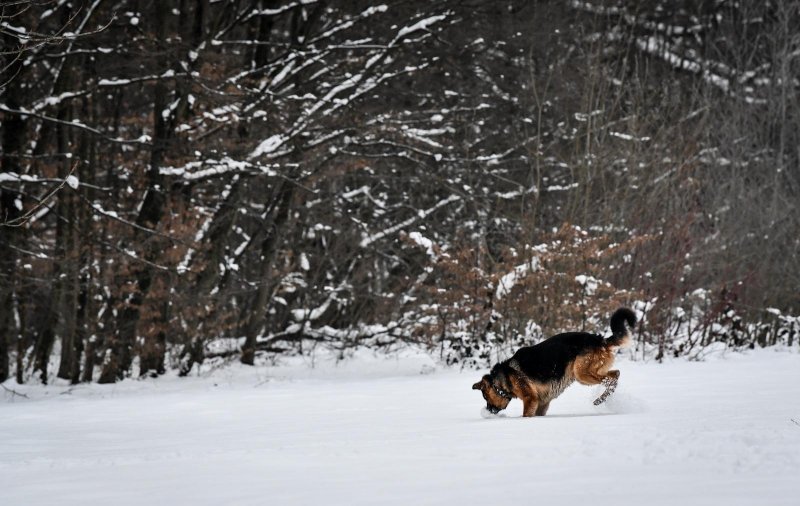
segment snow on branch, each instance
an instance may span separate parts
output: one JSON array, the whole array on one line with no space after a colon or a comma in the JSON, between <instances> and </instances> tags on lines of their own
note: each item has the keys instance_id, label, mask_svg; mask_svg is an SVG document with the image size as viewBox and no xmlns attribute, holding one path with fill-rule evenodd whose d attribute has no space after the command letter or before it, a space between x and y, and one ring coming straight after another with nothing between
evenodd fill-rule
<instances>
[{"instance_id":1,"label":"snow on branch","mask_svg":"<svg viewBox=\"0 0 800 506\"><path fill-rule=\"evenodd\" d=\"M79 184L78 178L72 174L77 166L77 161L72 166L66 178L60 181L58 185L47 193L34 207L19 217L8 221L0 222L0 226L19 227L35 221L48 212L52 207L47 204L52 197L66 185L73 189L77 189ZM0 182L4 181L33 182L43 182L39 178L7 172L0 173ZM19 210L22 210L22 204L19 199L15 203Z\"/></svg>"},{"instance_id":2,"label":"snow on branch","mask_svg":"<svg viewBox=\"0 0 800 506\"><path fill-rule=\"evenodd\" d=\"M416 215L404 221L375 234L369 235L363 238L359 245L360 247L364 248L385 237L395 233L420 219L424 219L425 218L440 208L454 202L460 201L461 197L454 194L438 203L429 209L418 211Z\"/></svg>"},{"instance_id":3,"label":"snow on branch","mask_svg":"<svg viewBox=\"0 0 800 506\"><path fill-rule=\"evenodd\" d=\"M325 342L358 342L364 345L366 341L374 341L376 345L395 343L397 339L407 337L406 327L398 322L388 325L374 324L370 325L360 324L352 328L339 329L326 325L314 328L307 321L301 324L297 323L288 326L285 331L260 338L258 342L259 348L276 342L300 339L307 339Z\"/></svg>"},{"instance_id":4,"label":"snow on branch","mask_svg":"<svg viewBox=\"0 0 800 506\"><path fill-rule=\"evenodd\" d=\"M293 2L279 6L270 8L253 9L245 19L245 21L257 16L274 16L282 14L291 10L297 7L312 5L318 3L318 0L301 0Z\"/></svg>"},{"instance_id":5,"label":"snow on branch","mask_svg":"<svg viewBox=\"0 0 800 506\"><path fill-rule=\"evenodd\" d=\"M495 298L499 300L502 299L508 295L521 278L525 277L528 273L539 270L541 266L538 257L530 257L532 258L525 263L517 266L511 271L500 278L495 294Z\"/></svg>"},{"instance_id":6,"label":"snow on branch","mask_svg":"<svg viewBox=\"0 0 800 506\"><path fill-rule=\"evenodd\" d=\"M66 54L71 51L75 41L82 33L87 23L102 0L95 0L88 8L85 15L80 23L74 33L64 34L69 35L68 39L69 41L66 48ZM51 85L49 95L53 95L55 89L57 84L60 80L62 70L67 59L63 57L58 63L56 70L54 71ZM105 30L106 27L110 26L112 20L104 27L94 33Z\"/></svg>"},{"instance_id":7,"label":"snow on branch","mask_svg":"<svg viewBox=\"0 0 800 506\"><path fill-rule=\"evenodd\" d=\"M141 231L168 239L172 241L184 245L188 245L185 241L154 229L146 227L120 217L119 214L114 211L106 210L98 204L91 201L82 195L80 195L80 199L90 207L94 213L100 215ZM133 253L129 253L129 255L136 256Z\"/></svg>"},{"instance_id":8,"label":"snow on branch","mask_svg":"<svg viewBox=\"0 0 800 506\"><path fill-rule=\"evenodd\" d=\"M634 33L650 33L646 35L638 35L632 40L640 51L664 61L674 68L695 74L709 84L719 89L730 97L743 99L746 103L763 105L767 103L766 99L754 96L756 87L772 84L772 79L763 77L772 65L768 62L759 66L754 70L737 71L725 63L702 58L698 55L698 51L687 46L687 40L700 40L703 35L710 36L713 23L709 21L702 23L695 18L692 26L684 26L649 20L640 13L633 14L626 7L600 5L586 1L573 0L569 2L571 8L586 13L620 19L627 25L635 29ZM623 41L623 34L616 32L595 35L610 41ZM732 84L747 85L742 88L743 95L736 93ZM800 54L799 50L788 55L790 59Z\"/></svg>"},{"instance_id":9,"label":"snow on branch","mask_svg":"<svg viewBox=\"0 0 800 506\"><path fill-rule=\"evenodd\" d=\"M178 177L187 181L195 181L227 175L231 173L238 174L246 171L250 171L268 176L278 176L277 172L271 167L245 161L236 160L226 156L219 160L210 159L198 161L190 162L180 167L160 167L159 172L163 175Z\"/></svg>"},{"instance_id":10,"label":"snow on branch","mask_svg":"<svg viewBox=\"0 0 800 506\"><path fill-rule=\"evenodd\" d=\"M185 77L187 73L177 73L171 70L169 70L160 75L151 75L132 78L117 78L101 79L97 81L96 88L107 88L127 86L140 83L165 79L173 79L179 77ZM59 95L49 96L39 100L32 105L30 111L34 112L38 112L48 107L59 105L62 101L91 95L96 92L96 89L89 88L84 90L80 90L63 92Z\"/></svg>"},{"instance_id":11,"label":"snow on branch","mask_svg":"<svg viewBox=\"0 0 800 506\"><path fill-rule=\"evenodd\" d=\"M338 24L310 40L309 43L315 43L325 39L329 38L336 33L351 27L358 21L366 18L378 12L384 12L389 8L385 5L378 5L367 8L363 11L355 18L346 20Z\"/></svg>"},{"instance_id":12,"label":"snow on branch","mask_svg":"<svg viewBox=\"0 0 800 506\"><path fill-rule=\"evenodd\" d=\"M431 26L448 17L448 13L424 19L400 29L390 43L367 58L360 70L355 73L346 73L341 81L331 86L323 96L307 95L314 101L294 122L285 132L274 134L259 143L250 153L246 159L251 160L261 157L274 158L288 152L280 150L286 143L308 129L319 115L324 117L349 104L357 98L374 89L384 81L402 74L425 68L426 64L422 64L416 67L406 67L397 71L376 75L376 70L380 64L387 61L390 50L398 46L407 35L418 31L427 30ZM286 74L293 71L293 58L290 54L284 67L273 80L273 84L284 80ZM359 17L368 16L386 10L380 6L367 9ZM347 97L340 97L346 93Z\"/></svg>"},{"instance_id":13,"label":"snow on branch","mask_svg":"<svg viewBox=\"0 0 800 506\"><path fill-rule=\"evenodd\" d=\"M420 20L413 24L405 27L400 30L392 42L393 44L410 34L419 31L427 31L429 27L447 18L449 14L443 14L441 15L433 16Z\"/></svg>"},{"instance_id":14,"label":"snow on branch","mask_svg":"<svg viewBox=\"0 0 800 506\"><path fill-rule=\"evenodd\" d=\"M83 123L78 120L67 121L37 113L26 109L14 109L4 104L0 103L0 111L16 114L23 116L29 116L46 121L86 131L101 137L107 141L120 144L136 144L149 147L151 146L150 142L151 138L147 135L143 135L136 139L126 139L110 137L103 132L97 129Z\"/></svg>"},{"instance_id":15,"label":"snow on branch","mask_svg":"<svg viewBox=\"0 0 800 506\"><path fill-rule=\"evenodd\" d=\"M205 219L203 223L197 231L194 238L194 242L198 244L203 240L210 229L216 215L224 207L230 205L228 201L234 186L238 184L239 174L233 176L231 183L225 186L220 196L219 203L213 215ZM196 249L190 247L185 254L183 259L177 267L177 272L182 275L188 271L196 253Z\"/></svg>"}]
</instances>

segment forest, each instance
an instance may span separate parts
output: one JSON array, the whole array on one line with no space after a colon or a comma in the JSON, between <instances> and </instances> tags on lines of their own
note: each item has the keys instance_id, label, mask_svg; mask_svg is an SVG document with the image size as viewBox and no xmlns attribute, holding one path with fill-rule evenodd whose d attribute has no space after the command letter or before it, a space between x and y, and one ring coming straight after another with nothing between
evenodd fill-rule
<instances>
[{"instance_id":1,"label":"forest","mask_svg":"<svg viewBox=\"0 0 800 506\"><path fill-rule=\"evenodd\" d=\"M623 305L638 313L634 356L653 361L675 356L701 360L707 349L800 345L800 0L435 0L16 0L0 5L0 382L106 382L176 371L185 376L204 361L263 363L325 347L345 356L357 347L388 351L409 345L423 347L445 364L483 366L519 347L563 330L605 331L609 313Z\"/></svg>"}]
</instances>

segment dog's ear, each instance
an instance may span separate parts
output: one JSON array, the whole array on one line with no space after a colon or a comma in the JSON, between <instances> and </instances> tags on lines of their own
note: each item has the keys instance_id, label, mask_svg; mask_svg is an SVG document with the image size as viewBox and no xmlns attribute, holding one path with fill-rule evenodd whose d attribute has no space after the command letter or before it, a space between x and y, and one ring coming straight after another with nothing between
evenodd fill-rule
<instances>
[{"instance_id":1,"label":"dog's ear","mask_svg":"<svg viewBox=\"0 0 800 506\"><path fill-rule=\"evenodd\" d=\"M493 378L489 381L494 387L501 386L507 384L507 376L505 371L497 371Z\"/></svg>"},{"instance_id":2,"label":"dog's ear","mask_svg":"<svg viewBox=\"0 0 800 506\"><path fill-rule=\"evenodd\" d=\"M483 380L482 380L478 382L474 384L473 383L472 389L477 390L481 390L482 386Z\"/></svg>"}]
</instances>

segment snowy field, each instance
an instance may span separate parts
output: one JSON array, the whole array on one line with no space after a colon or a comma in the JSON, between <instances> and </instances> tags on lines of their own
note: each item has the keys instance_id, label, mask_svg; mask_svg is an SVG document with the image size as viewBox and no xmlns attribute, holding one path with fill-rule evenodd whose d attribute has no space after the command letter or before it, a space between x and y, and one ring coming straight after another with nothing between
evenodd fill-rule
<instances>
[{"instance_id":1,"label":"snowy field","mask_svg":"<svg viewBox=\"0 0 800 506\"><path fill-rule=\"evenodd\" d=\"M591 402L600 389L574 385L552 404L547 417L523 420L519 401L512 401L505 417L481 418L482 396L469 388L481 373L433 369L433 362L418 356L387 360L364 355L343 363L251 368L237 366L204 372L194 378L127 381L117 385L42 386L4 384L29 398L0 391L0 503L4 506L73 505L203 505L418 504L490 505L494 504L691 505L800 505L800 353L783 349L724 355L703 363L675 361L661 365L620 360L621 385L605 406L594 407Z\"/></svg>"}]
</instances>

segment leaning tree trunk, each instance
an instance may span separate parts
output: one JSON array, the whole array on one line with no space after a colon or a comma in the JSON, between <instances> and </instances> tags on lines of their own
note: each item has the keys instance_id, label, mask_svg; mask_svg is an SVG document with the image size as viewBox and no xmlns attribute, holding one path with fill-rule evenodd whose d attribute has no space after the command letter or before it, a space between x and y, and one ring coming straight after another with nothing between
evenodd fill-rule
<instances>
[{"instance_id":1,"label":"leaning tree trunk","mask_svg":"<svg viewBox=\"0 0 800 506\"><path fill-rule=\"evenodd\" d=\"M258 284L258 288L249 309L247 322L245 326L245 342L242 348L241 362L248 365L254 365L257 337L264 320L263 318L266 309L270 292L273 284L270 279L270 275L280 233L288 219L294 186L290 181L280 180L276 199L272 206L274 209L272 217L266 225L265 235L261 245L261 249Z\"/></svg>"},{"instance_id":2,"label":"leaning tree trunk","mask_svg":"<svg viewBox=\"0 0 800 506\"><path fill-rule=\"evenodd\" d=\"M227 196L220 204L208 227L208 232L204 239L204 243L208 244L208 250L203 252L202 257L199 252L196 256L201 258L202 270L193 279L197 295L206 296L225 283L220 274L220 266L224 259L229 240L235 229L236 220L239 215L239 206L241 199L242 178L235 176L231 184L226 188ZM181 366L180 371L181 376L187 375L196 363L202 363L204 359L204 337L199 333L193 336L188 336L180 353ZM214 321L218 308L212 304L210 309L203 310L201 318L207 321ZM185 266L188 270L195 262L193 257Z\"/></svg>"}]
</instances>

